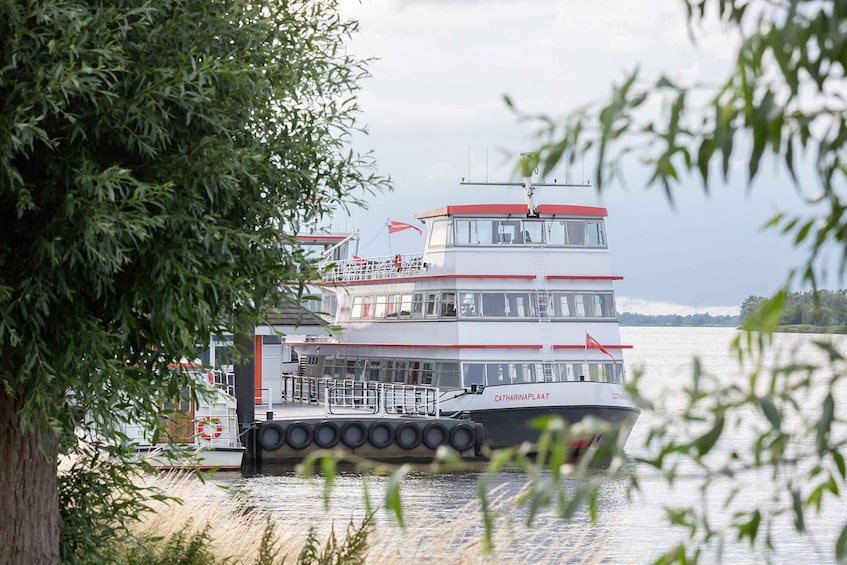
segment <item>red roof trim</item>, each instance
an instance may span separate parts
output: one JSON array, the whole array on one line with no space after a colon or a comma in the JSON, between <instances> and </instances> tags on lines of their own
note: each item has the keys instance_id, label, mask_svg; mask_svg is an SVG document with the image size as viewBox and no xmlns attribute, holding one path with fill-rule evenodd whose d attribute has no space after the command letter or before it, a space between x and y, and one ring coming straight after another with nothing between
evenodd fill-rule
<instances>
[{"instance_id":1,"label":"red roof trim","mask_svg":"<svg viewBox=\"0 0 847 565\"><path fill-rule=\"evenodd\" d=\"M510 280L533 280L537 278L535 275L501 275L479 274L442 274L440 275L427 275L404 277L400 277L385 279L368 279L348 281L337 281L316 283L322 286L342 286L368 284L374 284L404 282L419 280L452 279L487 279Z\"/></svg>"},{"instance_id":2,"label":"red roof trim","mask_svg":"<svg viewBox=\"0 0 847 565\"><path fill-rule=\"evenodd\" d=\"M554 349L587 349L585 344L570 345L572 344L555 344L551 347ZM606 345L602 345L607 349L633 349L633 345L626 345L622 344L616 345Z\"/></svg>"},{"instance_id":3,"label":"red roof trim","mask_svg":"<svg viewBox=\"0 0 847 565\"><path fill-rule=\"evenodd\" d=\"M551 275L547 275L544 279L551 280L623 280L624 277L619 275Z\"/></svg>"},{"instance_id":4,"label":"red roof trim","mask_svg":"<svg viewBox=\"0 0 847 565\"><path fill-rule=\"evenodd\" d=\"M338 241L342 241L348 238L351 234L344 235L328 234L315 234L303 235L299 234L295 236L296 241L312 241L319 242Z\"/></svg>"},{"instance_id":5,"label":"red roof trim","mask_svg":"<svg viewBox=\"0 0 847 565\"><path fill-rule=\"evenodd\" d=\"M330 347L334 346L349 347L371 347L394 348L433 349L527 349L540 350L544 346L537 344L417 344L411 343L405 344L401 343L397 344L387 343L357 343L343 342L339 343L323 342L285 342L285 345L310 345Z\"/></svg>"},{"instance_id":6,"label":"red roof trim","mask_svg":"<svg viewBox=\"0 0 847 565\"><path fill-rule=\"evenodd\" d=\"M527 216L527 206L519 204L475 204L473 205L462 205L446 206L417 214L415 218L420 219L441 216L470 215L476 216L483 215L502 215ZM539 214L543 216L608 216L607 209L602 207L567 205L541 204L537 207Z\"/></svg>"}]
</instances>

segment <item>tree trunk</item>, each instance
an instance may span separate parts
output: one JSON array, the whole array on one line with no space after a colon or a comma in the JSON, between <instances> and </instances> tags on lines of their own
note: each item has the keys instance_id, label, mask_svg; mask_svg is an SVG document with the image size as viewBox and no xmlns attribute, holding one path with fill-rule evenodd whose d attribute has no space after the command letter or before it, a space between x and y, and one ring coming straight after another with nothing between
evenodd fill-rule
<instances>
[{"instance_id":1,"label":"tree trunk","mask_svg":"<svg viewBox=\"0 0 847 565\"><path fill-rule=\"evenodd\" d=\"M23 433L18 415L22 407L21 399L9 396L0 386L0 565L40 564L55 564L59 562L59 542L61 533L57 476L57 461L58 439L55 433L43 422L46 429Z\"/></svg>"}]
</instances>

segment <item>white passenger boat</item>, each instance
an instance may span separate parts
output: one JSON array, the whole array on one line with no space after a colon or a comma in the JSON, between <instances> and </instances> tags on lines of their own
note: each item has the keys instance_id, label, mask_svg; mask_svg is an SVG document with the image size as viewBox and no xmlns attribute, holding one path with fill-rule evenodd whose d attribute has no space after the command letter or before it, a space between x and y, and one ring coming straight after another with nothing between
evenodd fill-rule
<instances>
[{"instance_id":1,"label":"white passenger boat","mask_svg":"<svg viewBox=\"0 0 847 565\"><path fill-rule=\"evenodd\" d=\"M193 365L187 368L195 378L196 396L185 389L176 402L163 398L161 418L164 430L170 435L171 443L167 443L166 434L162 434L157 438L142 424L135 422L122 424L122 431L135 448L137 454L155 468L162 470L223 470L236 471L240 469L245 450L239 438L233 375L214 370L208 370Z\"/></svg>"},{"instance_id":2,"label":"white passenger boat","mask_svg":"<svg viewBox=\"0 0 847 565\"><path fill-rule=\"evenodd\" d=\"M301 375L432 386L441 390L441 413L484 424L487 440L494 448L536 441L539 432L528 425L535 417L553 414L573 423L590 416L621 425L619 441L625 441L640 412L625 389L625 374L622 350L632 346L621 344L612 283L622 277L612 273L604 219L608 212L602 207L553 204L534 205L532 180L523 179L527 205L491 204L447 206L418 214L426 241L423 254L370 258L337 256L341 237L326 241L327 263L320 285L323 311L335 313L330 321L342 329L337 335L309 335L292 345L301 357ZM420 227L394 222L394 230ZM599 439L593 436L577 448Z\"/></svg>"}]
</instances>

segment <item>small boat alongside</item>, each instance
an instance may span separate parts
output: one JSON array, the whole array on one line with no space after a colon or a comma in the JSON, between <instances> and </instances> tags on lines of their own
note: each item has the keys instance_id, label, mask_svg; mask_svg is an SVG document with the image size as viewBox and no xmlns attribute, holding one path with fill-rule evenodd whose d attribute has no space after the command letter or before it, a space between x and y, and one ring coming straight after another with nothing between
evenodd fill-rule
<instances>
[{"instance_id":1,"label":"small boat alongside","mask_svg":"<svg viewBox=\"0 0 847 565\"><path fill-rule=\"evenodd\" d=\"M239 438L233 377L218 370L205 370L197 365L189 368L194 380L194 394L187 390L182 392L177 400L163 399L161 406L161 424L164 432L156 442L151 431L139 423L127 422L121 424L121 430L135 449L138 456L157 470L224 470L235 471L240 470L245 450Z\"/></svg>"}]
</instances>

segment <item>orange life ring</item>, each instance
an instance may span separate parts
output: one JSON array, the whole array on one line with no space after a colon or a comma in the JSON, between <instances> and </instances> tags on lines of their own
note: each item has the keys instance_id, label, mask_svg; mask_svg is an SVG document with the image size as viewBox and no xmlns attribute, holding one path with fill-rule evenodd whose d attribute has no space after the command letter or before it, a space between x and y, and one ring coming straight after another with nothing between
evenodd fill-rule
<instances>
[{"instance_id":1,"label":"orange life ring","mask_svg":"<svg viewBox=\"0 0 847 565\"><path fill-rule=\"evenodd\" d=\"M396 271L400 272L402 268L402 258L401 254L396 254L394 258L394 266L396 270Z\"/></svg>"},{"instance_id":2,"label":"orange life ring","mask_svg":"<svg viewBox=\"0 0 847 565\"><path fill-rule=\"evenodd\" d=\"M209 441L215 438L219 438L222 434L223 428L220 418L216 417L204 417L198 421L197 426L198 435L203 439ZM214 430L211 432L208 431L208 426L214 426Z\"/></svg>"}]
</instances>

